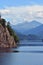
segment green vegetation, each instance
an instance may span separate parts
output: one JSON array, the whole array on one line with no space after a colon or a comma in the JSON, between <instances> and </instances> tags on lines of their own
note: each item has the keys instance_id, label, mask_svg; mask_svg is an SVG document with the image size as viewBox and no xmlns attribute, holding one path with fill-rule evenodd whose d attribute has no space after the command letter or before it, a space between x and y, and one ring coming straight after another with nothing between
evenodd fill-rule
<instances>
[{"instance_id":1,"label":"green vegetation","mask_svg":"<svg viewBox=\"0 0 43 65\"><path fill-rule=\"evenodd\" d=\"M15 32L11 27L9 21L6 26L6 24L6 20L4 19L0 19L0 23L4 28L7 27L8 30L11 36L13 36L16 43L19 42L19 39Z\"/></svg>"},{"instance_id":2,"label":"green vegetation","mask_svg":"<svg viewBox=\"0 0 43 65\"><path fill-rule=\"evenodd\" d=\"M4 19L0 19L0 25L1 23L4 28L6 27L5 23L6 25L6 20Z\"/></svg>"},{"instance_id":3,"label":"green vegetation","mask_svg":"<svg viewBox=\"0 0 43 65\"><path fill-rule=\"evenodd\" d=\"M19 42L19 39L15 32L11 27L9 22L8 21L7 26L8 30L11 36L13 36L16 43Z\"/></svg>"}]
</instances>

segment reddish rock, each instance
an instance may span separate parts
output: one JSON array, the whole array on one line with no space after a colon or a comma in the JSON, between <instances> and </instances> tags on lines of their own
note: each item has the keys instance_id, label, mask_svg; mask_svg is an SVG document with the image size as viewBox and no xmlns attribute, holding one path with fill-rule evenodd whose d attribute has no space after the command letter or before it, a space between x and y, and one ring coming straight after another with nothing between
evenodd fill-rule
<instances>
[{"instance_id":1,"label":"reddish rock","mask_svg":"<svg viewBox=\"0 0 43 65\"><path fill-rule=\"evenodd\" d=\"M4 48L13 47L17 47L16 43L15 43L14 39L10 34L7 28L6 27L4 28L0 23L0 48Z\"/></svg>"}]
</instances>

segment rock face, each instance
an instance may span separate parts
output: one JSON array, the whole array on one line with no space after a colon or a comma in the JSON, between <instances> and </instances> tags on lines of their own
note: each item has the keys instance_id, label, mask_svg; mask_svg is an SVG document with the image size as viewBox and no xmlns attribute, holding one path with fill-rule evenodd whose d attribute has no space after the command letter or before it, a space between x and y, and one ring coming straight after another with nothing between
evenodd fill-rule
<instances>
[{"instance_id":1,"label":"rock face","mask_svg":"<svg viewBox=\"0 0 43 65\"><path fill-rule=\"evenodd\" d=\"M6 26L5 29L0 23L0 48L5 48L16 47L16 44L13 37L11 36Z\"/></svg>"}]
</instances>

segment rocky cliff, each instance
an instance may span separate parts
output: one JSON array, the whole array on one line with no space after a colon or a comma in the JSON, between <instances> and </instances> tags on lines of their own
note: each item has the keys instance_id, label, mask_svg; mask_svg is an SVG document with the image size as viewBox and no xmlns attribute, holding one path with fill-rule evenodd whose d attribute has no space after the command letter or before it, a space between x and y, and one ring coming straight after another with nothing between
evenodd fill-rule
<instances>
[{"instance_id":1,"label":"rocky cliff","mask_svg":"<svg viewBox=\"0 0 43 65\"><path fill-rule=\"evenodd\" d=\"M6 26L5 29L0 23L0 48L5 48L16 47L17 46L14 40L13 36L11 36Z\"/></svg>"}]
</instances>

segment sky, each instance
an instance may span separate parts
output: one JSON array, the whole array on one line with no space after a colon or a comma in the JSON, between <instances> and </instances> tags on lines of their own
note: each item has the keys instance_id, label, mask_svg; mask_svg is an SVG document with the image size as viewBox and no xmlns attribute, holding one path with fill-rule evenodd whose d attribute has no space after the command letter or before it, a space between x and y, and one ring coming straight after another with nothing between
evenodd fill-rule
<instances>
[{"instance_id":1,"label":"sky","mask_svg":"<svg viewBox=\"0 0 43 65\"><path fill-rule=\"evenodd\" d=\"M14 25L20 23L27 21L29 22L33 20L37 20L38 22L43 23L43 0L0 0L0 12L3 18L4 18L8 21L10 21L10 23Z\"/></svg>"}]
</instances>

